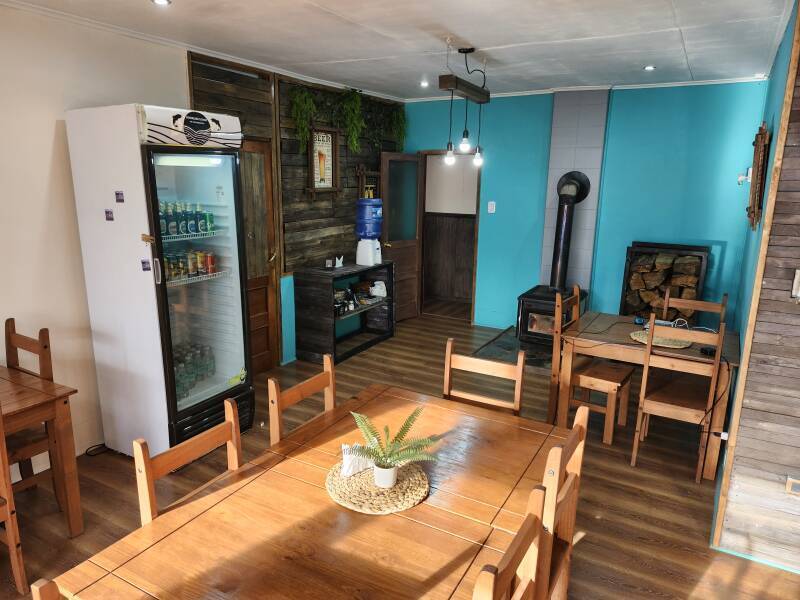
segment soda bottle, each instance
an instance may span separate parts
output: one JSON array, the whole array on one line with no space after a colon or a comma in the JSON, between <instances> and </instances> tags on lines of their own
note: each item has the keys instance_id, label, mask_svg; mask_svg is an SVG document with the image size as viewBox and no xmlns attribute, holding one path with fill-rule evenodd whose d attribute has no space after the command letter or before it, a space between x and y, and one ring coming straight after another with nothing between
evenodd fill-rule
<instances>
[{"instance_id":1,"label":"soda bottle","mask_svg":"<svg viewBox=\"0 0 800 600\"><path fill-rule=\"evenodd\" d=\"M178 228L179 234L184 235L188 233L187 211L185 210L183 205L179 204L178 223Z\"/></svg>"},{"instance_id":2,"label":"soda bottle","mask_svg":"<svg viewBox=\"0 0 800 600\"><path fill-rule=\"evenodd\" d=\"M167 231L167 226L166 213L165 202L159 202L159 215L160 231L162 235L166 235Z\"/></svg>"},{"instance_id":3,"label":"soda bottle","mask_svg":"<svg viewBox=\"0 0 800 600\"><path fill-rule=\"evenodd\" d=\"M171 203L167 205L167 235L177 235L178 231L178 226L174 205Z\"/></svg>"},{"instance_id":4,"label":"soda bottle","mask_svg":"<svg viewBox=\"0 0 800 600\"><path fill-rule=\"evenodd\" d=\"M197 223L198 233L204 233L208 231L207 226L207 222L205 218L205 215L201 208L199 202L196 206L195 216Z\"/></svg>"},{"instance_id":5,"label":"soda bottle","mask_svg":"<svg viewBox=\"0 0 800 600\"><path fill-rule=\"evenodd\" d=\"M198 233L198 225L196 216L196 212L191 209L191 205L187 203L186 207L187 223L187 233L192 234Z\"/></svg>"},{"instance_id":6,"label":"soda bottle","mask_svg":"<svg viewBox=\"0 0 800 600\"><path fill-rule=\"evenodd\" d=\"M205 216L207 231L210 232L214 230L214 216L212 212L210 211L206 211Z\"/></svg>"},{"instance_id":7,"label":"soda bottle","mask_svg":"<svg viewBox=\"0 0 800 600\"><path fill-rule=\"evenodd\" d=\"M195 253L191 251L187 252L187 261L188 277L195 277L198 275L197 266L197 262Z\"/></svg>"}]
</instances>

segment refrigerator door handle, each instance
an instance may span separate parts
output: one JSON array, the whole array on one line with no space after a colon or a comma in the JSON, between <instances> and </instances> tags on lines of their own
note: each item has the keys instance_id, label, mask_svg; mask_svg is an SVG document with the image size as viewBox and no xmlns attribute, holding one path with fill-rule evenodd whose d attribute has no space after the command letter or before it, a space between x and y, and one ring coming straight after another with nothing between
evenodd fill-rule
<instances>
[{"instance_id":1,"label":"refrigerator door handle","mask_svg":"<svg viewBox=\"0 0 800 600\"><path fill-rule=\"evenodd\" d=\"M154 271L155 281L156 285L160 285L162 282L162 274L161 263L159 258L153 258L154 267Z\"/></svg>"}]
</instances>

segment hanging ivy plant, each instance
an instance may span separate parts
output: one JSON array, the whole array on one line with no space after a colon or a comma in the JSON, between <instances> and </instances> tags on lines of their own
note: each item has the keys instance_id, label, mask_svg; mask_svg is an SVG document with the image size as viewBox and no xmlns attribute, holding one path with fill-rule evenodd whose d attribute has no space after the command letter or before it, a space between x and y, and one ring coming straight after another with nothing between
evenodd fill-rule
<instances>
[{"instance_id":1,"label":"hanging ivy plant","mask_svg":"<svg viewBox=\"0 0 800 600\"><path fill-rule=\"evenodd\" d=\"M404 105L394 106L389 122L388 131L389 137L392 137L396 142L399 151L403 151L406 131L406 115Z\"/></svg>"},{"instance_id":2,"label":"hanging ivy plant","mask_svg":"<svg viewBox=\"0 0 800 600\"><path fill-rule=\"evenodd\" d=\"M362 112L361 92L351 89L341 95L335 113L335 119L337 126L343 130L347 146L352 152L358 152L360 149L360 140L362 132L365 126L364 116Z\"/></svg>"},{"instance_id":3,"label":"hanging ivy plant","mask_svg":"<svg viewBox=\"0 0 800 600\"><path fill-rule=\"evenodd\" d=\"M313 95L309 92L307 88L300 86L295 86L290 89L289 96L289 106L290 114L295 124L296 130L301 152L305 152L310 135L313 120L316 115L317 111Z\"/></svg>"}]
</instances>

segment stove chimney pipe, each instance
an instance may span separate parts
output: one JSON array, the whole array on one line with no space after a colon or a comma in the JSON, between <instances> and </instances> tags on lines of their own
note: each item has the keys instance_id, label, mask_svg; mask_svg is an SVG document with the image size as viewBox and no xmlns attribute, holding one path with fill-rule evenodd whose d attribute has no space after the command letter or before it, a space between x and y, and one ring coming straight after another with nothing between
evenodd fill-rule
<instances>
[{"instance_id":1,"label":"stove chimney pipe","mask_svg":"<svg viewBox=\"0 0 800 600\"><path fill-rule=\"evenodd\" d=\"M551 270L550 288L564 291L568 264L572 225L574 215L575 205L583 201L588 195L590 188L589 178L581 172L573 171L562 176L557 185L557 192L559 196L559 201Z\"/></svg>"}]
</instances>

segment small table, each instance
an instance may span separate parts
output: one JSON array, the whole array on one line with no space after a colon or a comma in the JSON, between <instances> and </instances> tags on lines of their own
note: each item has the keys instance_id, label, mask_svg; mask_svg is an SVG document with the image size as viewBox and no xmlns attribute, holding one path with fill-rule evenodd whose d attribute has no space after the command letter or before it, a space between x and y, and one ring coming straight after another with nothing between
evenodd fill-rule
<instances>
[{"instance_id":1,"label":"small table","mask_svg":"<svg viewBox=\"0 0 800 600\"><path fill-rule=\"evenodd\" d=\"M181 504L56 579L60 592L69 598L92 598L112 591L115 599L188 597L349 599L355 597L394 598L471 598L475 578L484 564L497 564L524 518L528 493L540 483L549 448L564 441L567 432L551 425L398 388L374 385L333 411L296 429L279 444L235 472L227 473ZM349 411L366 413L380 429L386 423L394 432L413 409L420 406L425 408L413 431L415 436L449 432L439 450L439 462L424 465L431 487L427 500L409 510L381 517L354 512L337 505L324 490L327 471L341 458L340 445L361 439Z\"/></svg>"},{"instance_id":2,"label":"small table","mask_svg":"<svg viewBox=\"0 0 800 600\"><path fill-rule=\"evenodd\" d=\"M80 492L69 401L69 397L78 390L58 384L14 368L0 367L0 403L6 435L38 427L45 421L53 431L54 445L50 458L57 496L62 502L70 538L80 535L84 529L80 500Z\"/></svg>"},{"instance_id":3,"label":"small table","mask_svg":"<svg viewBox=\"0 0 800 600\"><path fill-rule=\"evenodd\" d=\"M593 312L588 312L562 333L564 343L559 381L559 390L556 423L561 427L566 426L574 357L580 355L609 359L643 366L646 346L629 338L631 333L642 328L633 322L633 317ZM726 331L723 343L722 360L716 389L723 395L713 410L703 473L705 479L715 479L720 450L721 438L714 434L723 431L730 389L734 380L734 372L740 361L739 333ZM658 368L670 369L672 357L711 363L714 359L700 353L697 344L685 349L658 348L658 355L652 355L651 365Z\"/></svg>"}]
</instances>

